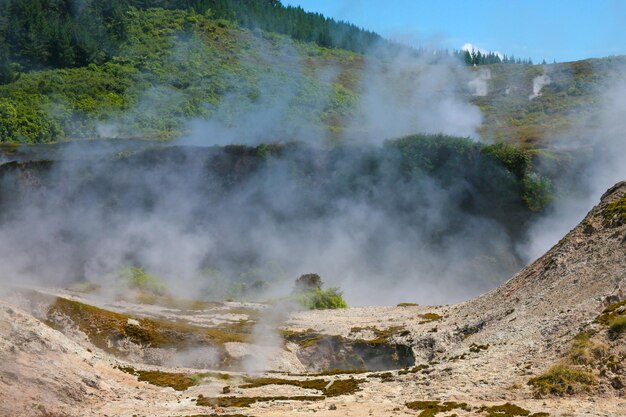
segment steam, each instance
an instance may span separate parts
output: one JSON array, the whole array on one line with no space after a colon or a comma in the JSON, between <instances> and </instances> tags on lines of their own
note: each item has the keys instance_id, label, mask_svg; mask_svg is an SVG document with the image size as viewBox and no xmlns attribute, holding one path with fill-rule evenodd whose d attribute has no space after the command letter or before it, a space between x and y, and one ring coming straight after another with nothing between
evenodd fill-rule
<instances>
[{"instance_id":1,"label":"steam","mask_svg":"<svg viewBox=\"0 0 626 417\"><path fill-rule=\"evenodd\" d=\"M384 144L385 139L416 133L442 133L479 139L477 132L483 118L478 107L467 101L470 70L444 54L417 54L406 49L392 52L377 49L365 57L358 80L361 100L347 97L339 86L343 69L332 64L310 71L296 45L283 38L269 42L258 36L254 58L264 62L268 70L256 75L255 91L233 90L217 104L206 104L211 118L188 121L189 134L172 144L86 155L78 145L65 146L61 159L52 166L34 164L5 171L1 195L13 197L2 201L0 252L5 272L3 282L13 284L32 282L61 285L84 279L99 284L126 266L137 265L166 280L173 293L188 298L223 298L233 282L269 281L268 297L282 296L290 290L294 279L305 272L318 272L330 286L341 286L349 304L386 304L404 301L443 303L462 300L490 288L521 266L514 249L518 227L487 215L476 178L476 166L456 166L452 160L437 173L418 173L406 178L396 149ZM181 97L162 86L153 86L128 114L100 126L101 133L121 135L134 118L157 121L160 108L181 102ZM260 160L257 149L214 147L232 144L256 144L294 139L305 141L309 146L287 146L279 153ZM325 130L320 123L328 106L337 105L338 97L346 101L345 130ZM318 94L303 104L303 90L314 88ZM344 147L325 147L333 140L342 140ZM504 205L518 196L498 195ZM500 166L485 167L505 177ZM175 50L172 60L185 55ZM293 106L307 111L292 113ZM469 212L464 205L480 207Z\"/></svg>"},{"instance_id":2,"label":"steam","mask_svg":"<svg viewBox=\"0 0 626 417\"><path fill-rule=\"evenodd\" d=\"M468 85L474 96L485 97L488 93L488 82L491 78L491 71L488 69L479 69L477 76L468 82Z\"/></svg>"},{"instance_id":3,"label":"steam","mask_svg":"<svg viewBox=\"0 0 626 417\"><path fill-rule=\"evenodd\" d=\"M540 96L541 96L541 90L542 90L544 86L548 85L551 81L550 77L546 74L545 73L539 76L538 76L533 79L533 93L529 96L529 100L532 100Z\"/></svg>"},{"instance_id":4,"label":"steam","mask_svg":"<svg viewBox=\"0 0 626 417\"><path fill-rule=\"evenodd\" d=\"M623 160L626 153L626 118L626 71L622 68L599 86L597 93L599 104L594 112L579 120L570 131L552 139L554 149L571 152L575 157L571 168L563 180L557 184L558 198L550 213L536 221L529 231L529 238L523 249L527 260L531 261L544 253L578 223L593 206L597 204L602 194L611 186L626 179L626 165Z\"/></svg>"},{"instance_id":5,"label":"steam","mask_svg":"<svg viewBox=\"0 0 626 417\"><path fill-rule=\"evenodd\" d=\"M382 140L417 133L441 133L449 135L478 138L477 130L482 122L482 115L478 107L468 102L460 92L464 91L463 81L468 71L459 61L444 54L415 54L405 50L398 53L376 51L375 55L383 59L368 59L362 79L362 96L357 107L356 115L349 130L355 132L354 136L372 143L380 143Z\"/></svg>"}]
</instances>

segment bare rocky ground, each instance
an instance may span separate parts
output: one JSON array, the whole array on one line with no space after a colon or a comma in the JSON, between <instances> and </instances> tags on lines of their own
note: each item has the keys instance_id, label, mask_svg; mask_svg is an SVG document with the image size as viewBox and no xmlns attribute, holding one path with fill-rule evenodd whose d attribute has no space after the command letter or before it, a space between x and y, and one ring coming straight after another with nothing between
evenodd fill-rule
<instances>
[{"instance_id":1,"label":"bare rocky ground","mask_svg":"<svg viewBox=\"0 0 626 417\"><path fill-rule=\"evenodd\" d=\"M626 212L620 211L620 201L626 206L626 182L611 188L585 219L545 255L499 287L479 297L458 305L349 308L345 310L291 312L257 304L233 303L138 303L136 299L113 301L87 293L56 289L9 290L0 305L0 416L186 416L209 415L278 416L546 416L626 416L626 335L614 325L626 312ZM358 373L330 369L366 369ZM253 372L260 363L267 371Z\"/></svg>"}]
</instances>

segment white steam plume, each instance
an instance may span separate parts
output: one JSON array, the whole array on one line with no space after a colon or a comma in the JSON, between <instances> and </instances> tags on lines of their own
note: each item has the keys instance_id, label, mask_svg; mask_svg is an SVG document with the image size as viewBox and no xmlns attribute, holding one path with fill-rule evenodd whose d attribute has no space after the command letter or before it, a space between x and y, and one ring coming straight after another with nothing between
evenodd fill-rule
<instances>
[{"instance_id":1,"label":"white steam plume","mask_svg":"<svg viewBox=\"0 0 626 417\"><path fill-rule=\"evenodd\" d=\"M546 74L545 73L539 76L538 76L533 79L533 93L529 96L529 100L532 100L540 96L541 96L541 90L542 90L544 86L548 85L551 81L550 77Z\"/></svg>"}]
</instances>

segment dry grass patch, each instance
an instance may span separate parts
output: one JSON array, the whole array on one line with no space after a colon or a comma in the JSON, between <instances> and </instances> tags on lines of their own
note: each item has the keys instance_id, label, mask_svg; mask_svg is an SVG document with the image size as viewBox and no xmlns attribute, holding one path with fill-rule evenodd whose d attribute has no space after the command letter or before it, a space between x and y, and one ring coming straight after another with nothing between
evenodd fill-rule
<instances>
[{"instance_id":1,"label":"dry grass patch","mask_svg":"<svg viewBox=\"0 0 626 417\"><path fill-rule=\"evenodd\" d=\"M530 379L528 383L531 386L536 397L555 396L562 396L571 395L583 392L589 392L597 383L596 377L588 370L584 368L570 366L563 364L559 364L553 366L540 376Z\"/></svg>"}]
</instances>

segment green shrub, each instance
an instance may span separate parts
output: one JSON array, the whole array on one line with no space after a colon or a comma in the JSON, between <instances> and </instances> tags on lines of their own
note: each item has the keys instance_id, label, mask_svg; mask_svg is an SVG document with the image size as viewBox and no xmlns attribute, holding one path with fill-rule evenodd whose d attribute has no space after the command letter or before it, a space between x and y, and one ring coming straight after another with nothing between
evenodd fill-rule
<instances>
[{"instance_id":1,"label":"green shrub","mask_svg":"<svg viewBox=\"0 0 626 417\"><path fill-rule=\"evenodd\" d=\"M117 276L118 280L122 281L130 288L151 293L158 295L164 295L167 291L167 284L160 278L145 272L143 268L135 267L127 267L118 272Z\"/></svg>"},{"instance_id":2,"label":"green shrub","mask_svg":"<svg viewBox=\"0 0 626 417\"><path fill-rule=\"evenodd\" d=\"M570 395L591 390L592 386L596 384L596 378L589 370L582 368L577 368L562 364L551 367L543 374L535 378L530 379L528 384L533 387L534 394L538 397L543 397L548 395L561 396Z\"/></svg>"},{"instance_id":3,"label":"green shrub","mask_svg":"<svg viewBox=\"0 0 626 417\"><path fill-rule=\"evenodd\" d=\"M522 197L529 209L533 211L540 211L546 207L554 198L554 192L552 183L549 178L531 172L525 175L522 181L523 191L523 195Z\"/></svg>"},{"instance_id":4,"label":"green shrub","mask_svg":"<svg viewBox=\"0 0 626 417\"><path fill-rule=\"evenodd\" d=\"M333 309L348 308L347 304L343 298L341 292L335 288L324 290L320 288L314 288L314 289L303 291L297 291L294 295L295 300L304 307L312 310L319 309Z\"/></svg>"}]
</instances>

